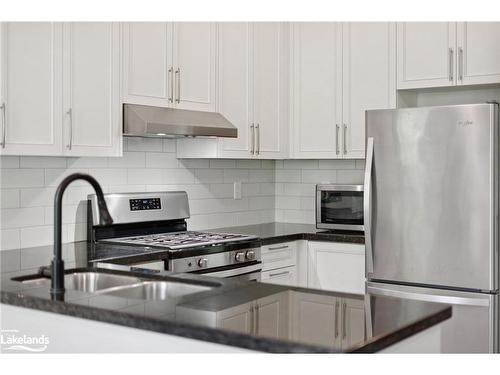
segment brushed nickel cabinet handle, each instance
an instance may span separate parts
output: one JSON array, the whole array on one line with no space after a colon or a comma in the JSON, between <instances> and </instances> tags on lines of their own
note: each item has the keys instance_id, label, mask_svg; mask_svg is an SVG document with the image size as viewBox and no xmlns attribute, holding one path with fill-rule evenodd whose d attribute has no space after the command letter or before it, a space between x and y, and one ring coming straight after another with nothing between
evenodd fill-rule
<instances>
[{"instance_id":1,"label":"brushed nickel cabinet handle","mask_svg":"<svg viewBox=\"0 0 500 375\"><path fill-rule=\"evenodd\" d=\"M256 315L255 334L258 335L259 331L259 306L257 302L255 306Z\"/></svg>"},{"instance_id":2,"label":"brushed nickel cabinet handle","mask_svg":"<svg viewBox=\"0 0 500 375\"><path fill-rule=\"evenodd\" d=\"M449 48L449 81L453 81L453 48Z\"/></svg>"},{"instance_id":3,"label":"brushed nickel cabinet handle","mask_svg":"<svg viewBox=\"0 0 500 375\"><path fill-rule=\"evenodd\" d=\"M284 246L273 247L269 247L268 249L269 251L273 251L285 249L289 247L288 245L282 245Z\"/></svg>"},{"instance_id":4,"label":"brushed nickel cabinet handle","mask_svg":"<svg viewBox=\"0 0 500 375\"><path fill-rule=\"evenodd\" d=\"M250 127L251 131L251 148L250 152L253 156L255 153L255 136L254 138L255 128L254 123L252 123Z\"/></svg>"},{"instance_id":5,"label":"brushed nickel cabinet handle","mask_svg":"<svg viewBox=\"0 0 500 375\"><path fill-rule=\"evenodd\" d=\"M336 126L336 155L339 155L339 126L338 124L334 125Z\"/></svg>"},{"instance_id":6,"label":"brushed nickel cabinet handle","mask_svg":"<svg viewBox=\"0 0 500 375\"><path fill-rule=\"evenodd\" d=\"M70 151L72 148L72 137L73 133L72 114L72 110L71 108L67 110L66 114L68 115L69 121L69 142L67 146L67 147Z\"/></svg>"},{"instance_id":7,"label":"brushed nickel cabinet handle","mask_svg":"<svg viewBox=\"0 0 500 375\"><path fill-rule=\"evenodd\" d=\"M459 80L462 81L463 81L463 70L464 62L463 53L463 49L464 48L460 47L458 53L459 51Z\"/></svg>"},{"instance_id":8,"label":"brushed nickel cabinet handle","mask_svg":"<svg viewBox=\"0 0 500 375\"><path fill-rule=\"evenodd\" d=\"M169 93L169 99L168 99L170 103L173 103L174 87L174 82L173 84L174 79L173 74L173 67L171 67L168 69L169 77L170 88Z\"/></svg>"},{"instance_id":9,"label":"brushed nickel cabinet handle","mask_svg":"<svg viewBox=\"0 0 500 375\"><path fill-rule=\"evenodd\" d=\"M342 309L343 310L342 313L343 325L342 330L343 338L344 340L347 336L346 327L346 311L347 305L344 301Z\"/></svg>"},{"instance_id":10,"label":"brushed nickel cabinet handle","mask_svg":"<svg viewBox=\"0 0 500 375\"><path fill-rule=\"evenodd\" d=\"M3 149L6 145L6 117L5 113L6 111L6 107L5 103L2 103L0 107L0 108L2 112L2 142L1 144Z\"/></svg>"},{"instance_id":11,"label":"brushed nickel cabinet handle","mask_svg":"<svg viewBox=\"0 0 500 375\"><path fill-rule=\"evenodd\" d=\"M176 72L175 70L176 78L176 102L179 103L180 103L180 93L181 95L180 86L180 79L181 81L180 74L180 68L177 68Z\"/></svg>"},{"instance_id":12,"label":"brushed nickel cabinet handle","mask_svg":"<svg viewBox=\"0 0 500 375\"><path fill-rule=\"evenodd\" d=\"M337 300L335 303L335 324L334 322L335 328L335 338L337 338L339 334L338 320L339 310L339 303Z\"/></svg>"},{"instance_id":13,"label":"brushed nickel cabinet handle","mask_svg":"<svg viewBox=\"0 0 500 375\"><path fill-rule=\"evenodd\" d=\"M257 147L256 154L259 155L260 153L260 125L261 124L257 123L256 128L256 136L257 138L256 143Z\"/></svg>"},{"instance_id":14,"label":"brushed nickel cabinet handle","mask_svg":"<svg viewBox=\"0 0 500 375\"><path fill-rule=\"evenodd\" d=\"M343 143L344 155L348 154L347 153L347 144L346 140L347 126L345 123L343 126Z\"/></svg>"},{"instance_id":15,"label":"brushed nickel cabinet handle","mask_svg":"<svg viewBox=\"0 0 500 375\"><path fill-rule=\"evenodd\" d=\"M249 333L252 334L254 333L254 306L253 303L250 307L250 326Z\"/></svg>"}]
</instances>

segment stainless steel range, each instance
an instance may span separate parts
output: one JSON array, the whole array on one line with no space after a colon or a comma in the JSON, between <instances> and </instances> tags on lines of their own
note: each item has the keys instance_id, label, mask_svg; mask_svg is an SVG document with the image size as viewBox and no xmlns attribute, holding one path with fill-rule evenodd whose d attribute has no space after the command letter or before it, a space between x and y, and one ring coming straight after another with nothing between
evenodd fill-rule
<instances>
[{"instance_id":1,"label":"stainless steel range","mask_svg":"<svg viewBox=\"0 0 500 375\"><path fill-rule=\"evenodd\" d=\"M260 240L255 236L240 234L207 232L203 231L187 231L187 220L190 216L187 192L175 191L173 192L127 193L106 194L105 199L110 213L114 220L113 226L101 227L93 223L99 223L99 212L95 195L89 195L88 214L88 228L89 240L98 246L103 246L126 249L121 256L115 252L113 257L92 260L99 267L121 269L133 269L142 268L180 272L190 272L219 277L236 277L248 280L259 280L262 267L260 247ZM142 259L135 263L129 259Z\"/></svg>"}]
</instances>

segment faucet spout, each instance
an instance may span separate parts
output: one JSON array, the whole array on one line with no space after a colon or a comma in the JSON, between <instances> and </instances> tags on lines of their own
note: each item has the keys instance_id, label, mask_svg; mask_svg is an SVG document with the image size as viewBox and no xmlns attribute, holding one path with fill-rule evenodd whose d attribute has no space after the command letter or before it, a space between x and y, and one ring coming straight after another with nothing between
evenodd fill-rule
<instances>
[{"instance_id":1,"label":"faucet spout","mask_svg":"<svg viewBox=\"0 0 500 375\"><path fill-rule=\"evenodd\" d=\"M54 256L51 265L52 274L51 277L51 295L56 297L64 294L64 263L62 259L62 242L61 238L62 226L62 201L63 195L68 185L72 182L79 179L87 181L94 189L97 196L100 215L100 225L111 225L113 222L112 218L108 210L101 187L95 178L87 174L76 173L68 176L60 183L55 193L54 206Z\"/></svg>"}]
</instances>

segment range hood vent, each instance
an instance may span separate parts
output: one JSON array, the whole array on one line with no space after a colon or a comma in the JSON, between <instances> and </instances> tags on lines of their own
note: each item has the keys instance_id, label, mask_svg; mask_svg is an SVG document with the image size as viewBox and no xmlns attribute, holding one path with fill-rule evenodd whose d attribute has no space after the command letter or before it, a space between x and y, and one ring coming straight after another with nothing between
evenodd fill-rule
<instances>
[{"instance_id":1,"label":"range hood vent","mask_svg":"<svg viewBox=\"0 0 500 375\"><path fill-rule=\"evenodd\" d=\"M219 113L177 109L150 106L129 104L124 104L123 113L123 128L125 136L148 137L178 138L183 137L226 137L237 138L237 128Z\"/></svg>"}]
</instances>

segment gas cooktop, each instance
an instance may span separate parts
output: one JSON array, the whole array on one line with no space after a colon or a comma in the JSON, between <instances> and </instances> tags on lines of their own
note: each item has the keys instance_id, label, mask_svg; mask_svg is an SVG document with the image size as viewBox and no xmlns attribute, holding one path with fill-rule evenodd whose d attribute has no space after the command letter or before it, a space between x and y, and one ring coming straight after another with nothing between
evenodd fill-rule
<instances>
[{"instance_id":1,"label":"gas cooktop","mask_svg":"<svg viewBox=\"0 0 500 375\"><path fill-rule=\"evenodd\" d=\"M230 242L241 241L256 239L256 236L237 234L219 233L192 231L181 231L179 232L175 232L146 235L142 235L108 239L102 242L118 243L123 244L162 247L173 249L191 248L197 246L205 246L216 245Z\"/></svg>"}]
</instances>

